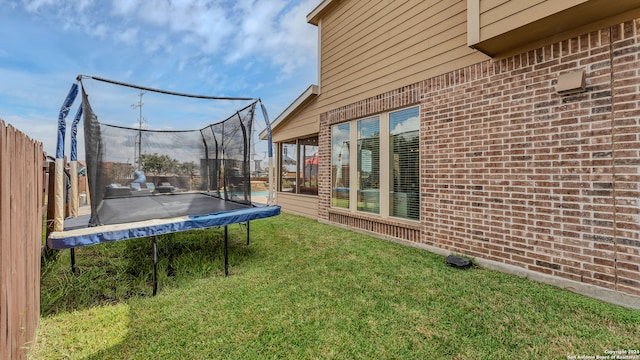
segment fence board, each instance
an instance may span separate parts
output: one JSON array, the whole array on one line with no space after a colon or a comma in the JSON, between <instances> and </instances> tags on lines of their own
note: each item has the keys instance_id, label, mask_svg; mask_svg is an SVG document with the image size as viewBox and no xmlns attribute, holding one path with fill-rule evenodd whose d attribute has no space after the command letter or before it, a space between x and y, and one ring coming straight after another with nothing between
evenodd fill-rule
<instances>
[{"instance_id":1,"label":"fence board","mask_svg":"<svg viewBox=\"0 0 640 360\"><path fill-rule=\"evenodd\" d=\"M0 120L0 298L0 359L26 359L28 343L34 338L39 319L40 293L40 258L42 239L42 226L43 178L42 169L43 159L42 144L34 141L16 129Z\"/></svg>"},{"instance_id":2,"label":"fence board","mask_svg":"<svg viewBox=\"0 0 640 360\"><path fill-rule=\"evenodd\" d=\"M27 296L31 300L27 309L27 335L29 341L33 340L39 322L40 306L40 271L42 250L43 222L43 213L42 206L44 202L43 181L43 164L45 158L41 142L31 142L27 149L27 153L32 158L30 163L34 164L30 171L29 203L37 205L31 210L36 212L32 220L32 224L29 226L30 232L28 239L34 239L31 241L27 241L28 246L27 253L29 260L29 270L27 273L28 285L30 285Z\"/></svg>"},{"instance_id":3,"label":"fence board","mask_svg":"<svg viewBox=\"0 0 640 360\"><path fill-rule=\"evenodd\" d=\"M11 173L15 178L12 182L11 197L11 207L12 215L11 220L12 226L11 231L12 245L12 260L13 264L12 269L13 290L12 292L15 309L14 316L16 331L13 344L16 348L16 357L18 356L21 345L26 343L24 317L25 313L24 304L26 303L25 276L25 243L26 238L24 232L26 222L25 218L27 214L25 206L18 206L19 202L24 202L25 196L24 187L17 184L24 184L24 170L22 162L26 160L24 152L24 138L14 130L14 159L10 163L12 168Z\"/></svg>"},{"instance_id":4,"label":"fence board","mask_svg":"<svg viewBox=\"0 0 640 360\"><path fill-rule=\"evenodd\" d=\"M10 340L9 333L8 311L4 310L9 308L7 292L9 287L7 270L9 262L9 252L8 254L9 240L8 222L9 216L9 200L6 195L9 191L10 187L10 179L8 179L8 165L9 157L6 152L8 131L3 122L0 121L0 285L0 322L0 357L7 357L11 354L8 352Z\"/></svg>"}]
</instances>

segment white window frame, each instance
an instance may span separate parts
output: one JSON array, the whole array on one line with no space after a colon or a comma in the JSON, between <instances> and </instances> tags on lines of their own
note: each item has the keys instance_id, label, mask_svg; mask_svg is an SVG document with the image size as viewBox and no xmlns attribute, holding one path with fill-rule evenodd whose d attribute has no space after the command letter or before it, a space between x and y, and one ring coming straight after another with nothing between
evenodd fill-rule
<instances>
[{"instance_id":1,"label":"white window frame","mask_svg":"<svg viewBox=\"0 0 640 360\"><path fill-rule=\"evenodd\" d=\"M397 219L395 220L417 223L421 220L390 216L390 189L391 183L390 178L391 174L390 143L389 114L395 112L420 106L415 105L386 112L349 121L350 125L350 134L349 141L352 146L356 146L354 151L349 150L349 162L350 166L349 177L349 209L329 205L333 209L375 217ZM380 178L380 207L379 214L357 210L358 190L358 182L357 161L358 154L357 147L358 140L357 127L358 121L372 118L378 116L380 129L380 167L381 171ZM332 174L331 184L333 185L335 181ZM420 109L418 109L418 115L420 118ZM421 161L419 160L418 166L421 166ZM420 127L418 131L420 135Z\"/></svg>"},{"instance_id":2,"label":"white window frame","mask_svg":"<svg viewBox=\"0 0 640 360\"><path fill-rule=\"evenodd\" d=\"M298 138L278 143L277 150L278 159L277 164L278 169L277 176L277 185L276 190L278 193L310 196L318 196L318 194L306 194L301 192L300 184L297 183L300 179L300 165L301 161L304 162L304 159L300 160L300 151L301 147L306 145L301 145L301 141L316 138L316 146L318 152L319 150L318 144L319 138L318 134L310 136ZM283 191L282 188L283 182L282 173L282 169L284 165L283 150L285 145L294 145L294 158L296 162L295 169L295 191ZM318 190L318 186L316 184L316 190ZM287 156L291 157L289 153Z\"/></svg>"}]
</instances>

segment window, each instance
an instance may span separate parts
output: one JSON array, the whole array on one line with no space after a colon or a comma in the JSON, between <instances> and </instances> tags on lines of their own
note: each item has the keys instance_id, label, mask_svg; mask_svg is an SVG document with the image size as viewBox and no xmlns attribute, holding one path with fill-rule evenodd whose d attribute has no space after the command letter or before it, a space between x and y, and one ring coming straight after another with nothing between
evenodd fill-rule
<instances>
[{"instance_id":1,"label":"window","mask_svg":"<svg viewBox=\"0 0 640 360\"><path fill-rule=\"evenodd\" d=\"M352 211L377 214L383 217L392 217L410 220L420 220L420 207L419 107L414 107L336 125L331 128L332 144L332 173L332 186L331 207L342 208ZM350 171L350 164L355 164L354 171ZM350 149L350 144L357 144L355 149ZM350 191L352 182L356 191Z\"/></svg>"},{"instance_id":2,"label":"window","mask_svg":"<svg viewBox=\"0 0 640 360\"><path fill-rule=\"evenodd\" d=\"M318 186L317 182L318 172L318 137L313 137L315 138L302 139L298 141L298 147L299 151L298 156L299 161L297 187L297 192L301 194L318 195Z\"/></svg>"},{"instance_id":3,"label":"window","mask_svg":"<svg viewBox=\"0 0 640 360\"><path fill-rule=\"evenodd\" d=\"M341 208L349 208L350 168L350 123L343 123L332 127L332 148L331 152L332 156L331 164L332 168L332 185L331 206Z\"/></svg>"},{"instance_id":4,"label":"window","mask_svg":"<svg viewBox=\"0 0 640 360\"><path fill-rule=\"evenodd\" d=\"M419 107L389 113L389 139L390 161L390 187L389 216L419 220L419 181L420 177L419 168Z\"/></svg>"},{"instance_id":5,"label":"window","mask_svg":"<svg viewBox=\"0 0 640 360\"><path fill-rule=\"evenodd\" d=\"M317 181L318 173L318 136L309 138L295 140L281 143L280 148L279 166L280 170L279 179L279 191L284 192L313 195L317 195L318 191Z\"/></svg>"},{"instance_id":6,"label":"window","mask_svg":"<svg viewBox=\"0 0 640 360\"><path fill-rule=\"evenodd\" d=\"M358 171L357 170L358 184L358 193L357 210L366 212L379 213L380 209L380 122L378 117L357 121Z\"/></svg>"},{"instance_id":7,"label":"window","mask_svg":"<svg viewBox=\"0 0 640 360\"><path fill-rule=\"evenodd\" d=\"M292 142L281 143L280 160L280 174L279 191L284 192L295 192L296 172L297 165L296 152L296 141Z\"/></svg>"}]
</instances>

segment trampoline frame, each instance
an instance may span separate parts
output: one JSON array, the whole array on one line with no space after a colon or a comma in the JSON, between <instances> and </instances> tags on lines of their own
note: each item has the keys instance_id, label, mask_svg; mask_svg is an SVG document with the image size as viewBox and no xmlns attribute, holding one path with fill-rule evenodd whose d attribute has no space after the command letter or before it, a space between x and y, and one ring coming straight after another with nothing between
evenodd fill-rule
<instances>
[{"instance_id":1,"label":"trampoline frame","mask_svg":"<svg viewBox=\"0 0 640 360\"><path fill-rule=\"evenodd\" d=\"M226 211L203 215L193 215L162 219L152 219L134 222L88 227L89 215L84 215L77 218L67 219L67 230L50 233L47 239L48 246L52 249L70 249L71 269L73 273L77 272L75 248L105 243L132 239L149 237L152 242L153 282L153 295L156 295L158 286L157 263L157 244L156 237L160 235L191 230L224 227L224 270L225 276L229 276L228 255L228 225L235 224L245 224L247 229L247 245L250 245L250 221L275 216L280 213L280 206L247 206L243 209ZM225 202L225 200L213 198L211 200Z\"/></svg>"}]
</instances>

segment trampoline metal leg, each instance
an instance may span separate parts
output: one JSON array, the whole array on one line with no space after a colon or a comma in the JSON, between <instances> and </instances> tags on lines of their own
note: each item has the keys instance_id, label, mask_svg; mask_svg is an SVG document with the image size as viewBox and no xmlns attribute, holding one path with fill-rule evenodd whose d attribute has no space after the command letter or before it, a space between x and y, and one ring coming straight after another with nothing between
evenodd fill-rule
<instances>
[{"instance_id":1,"label":"trampoline metal leg","mask_svg":"<svg viewBox=\"0 0 640 360\"><path fill-rule=\"evenodd\" d=\"M246 222L247 238L247 245L250 245L250 222L248 221Z\"/></svg>"},{"instance_id":2,"label":"trampoline metal leg","mask_svg":"<svg viewBox=\"0 0 640 360\"><path fill-rule=\"evenodd\" d=\"M224 228L224 266L225 276L228 276L228 225L225 225Z\"/></svg>"},{"instance_id":3,"label":"trampoline metal leg","mask_svg":"<svg viewBox=\"0 0 640 360\"><path fill-rule=\"evenodd\" d=\"M70 248L71 266L72 273L76 273L76 267L75 252L75 248Z\"/></svg>"},{"instance_id":4,"label":"trampoline metal leg","mask_svg":"<svg viewBox=\"0 0 640 360\"><path fill-rule=\"evenodd\" d=\"M157 252L156 237L152 235L152 247L153 251L152 255L153 261L153 296L155 296L157 292L158 283L157 276Z\"/></svg>"}]
</instances>

